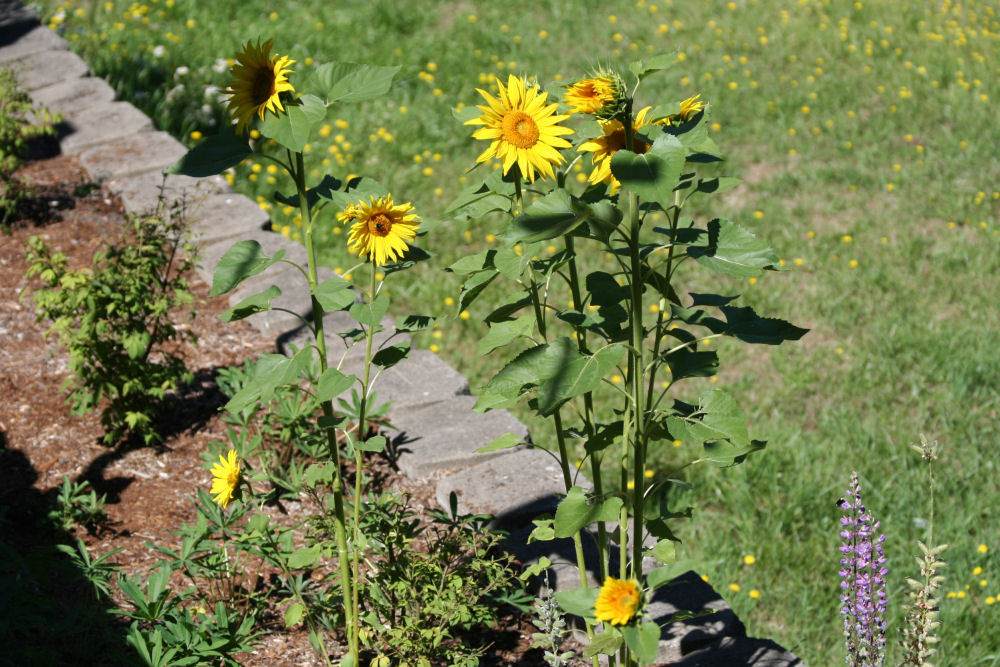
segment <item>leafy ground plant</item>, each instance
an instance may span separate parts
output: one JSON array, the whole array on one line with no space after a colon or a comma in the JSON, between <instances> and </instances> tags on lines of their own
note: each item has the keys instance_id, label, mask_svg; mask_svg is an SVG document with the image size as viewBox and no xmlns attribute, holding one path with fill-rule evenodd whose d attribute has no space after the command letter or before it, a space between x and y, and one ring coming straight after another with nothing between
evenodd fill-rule
<instances>
[{"instance_id":1,"label":"leafy ground plant","mask_svg":"<svg viewBox=\"0 0 1000 667\"><path fill-rule=\"evenodd\" d=\"M105 444L114 444L130 433L147 445L161 441L154 422L168 392L193 379L181 358L169 350L168 343L181 338L196 339L193 333L179 328L174 321L178 309L193 303L186 276L195 261L195 248L188 242L184 215L161 209L160 213L147 217L135 216L129 221L126 237L94 255L91 268L69 269L65 255L53 252L41 236L31 236L26 246L27 278L38 276L42 284L33 294L37 317L52 321L51 329L69 354L70 376L64 384L74 415L101 409Z\"/></svg>"},{"instance_id":2,"label":"leafy ground plant","mask_svg":"<svg viewBox=\"0 0 1000 667\"><path fill-rule=\"evenodd\" d=\"M62 120L58 115L33 106L29 94L19 86L11 69L0 67L0 231L9 230L9 222L21 202L31 194L31 186L14 176L14 172L18 167L31 139L42 136L55 136L54 125Z\"/></svg>"},{"instance_id":3,"label":"leafy ground plant","mask_svg":"<svg viewBox=\"0 0 1000 667\"><path fill-rule=\"evenodd\" d=\"M87 481L75 483L71 481L67 475L63 475L62 481L56 501L56 507L49 512L49 518L61 529L68 532L78 525L85 527L89 530L101 523L106 517L105 507L106 497L103 493L99 498L96 492Z\"/></svg>"}]
</instances>

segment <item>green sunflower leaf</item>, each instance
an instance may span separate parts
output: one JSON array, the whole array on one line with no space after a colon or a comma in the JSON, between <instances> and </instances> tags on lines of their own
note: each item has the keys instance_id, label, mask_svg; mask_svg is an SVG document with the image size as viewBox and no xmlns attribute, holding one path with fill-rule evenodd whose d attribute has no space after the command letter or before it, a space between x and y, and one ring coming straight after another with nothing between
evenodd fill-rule
<instances>
[{"instance_id":1,"label":"green sunflower leaf","mask_svg":"<svg viewBox=\"0 0 1000 667\"><path fill-rule=\"evenodd\" d=\"M225 132L217 135L210 136L193 148L172 166L164 171L169 174L180 174L198 178L219 174L229 168L237 165L253 153L246 136L234 134L230 132Z\"/></svg>"},{"instance_id":2,"label":"green sunflower leaf","mask_svg":"<svg viewBox=\"0 0 1000 667\"><path fill-rule=\"evenodd\" d=\"M701 240L704 245L692 245L687 248L687 254L703 265L725 275L741 278L757 277L766 269L775 270L780 261L775 252L763 241L754 236L751 232L738 224L725 219L716 219L708 223L708 235Z\"/></svg>"},{"instance_id":3,"label":"green sunflower leaf","mask_svg":"<svg viewBox=\"0 0 1000 667\"><path fill-rule=\"evenodd\" d=\"M229 322L239 320L260 312L271 310L270 301L283 293L277 286L273 285L267 289L242 300L235 306L223 312L219 316L222 321Z\"/></svg>"},{"instance_id":4,"label":"green sunflower leaf","mask_svg":"<svg viewBox=\"0 0 1000 667\"><path fill-rule=\"evenodd\" d=\"M371 303L356 303L351 306L349 310L350 315L357 321L363 325L374 326L380 325L389 305L389 298L384 294L380 294Z\"/></svg>"},{"instance_id":5,"label":"green sunflower leaf","mask_svg":"<svg viewBox=\"0 0 1000 667\"><path fill-rule=\"evenodd\" d=\"M646 60L641 60L630 64L629 69L640 81L646 77L654 73L665 70L677 63L678 53L675 51L667 53L655 55Z\"/></svg>"},{"instance_id":6,"label":"green sunflower leaf","mask_svg":"<svg viewBox=\"0 0 1000 667\"><path fill-rule=\"evenodd\" d=\"M284 258L285 250L280 250L272 257L268 257L263 251L261 245L256 241L248 240L238 242L231 246L220 260L214 272L210 296L216 296L227 293L233 289L243 280L249 277L260 273Z\"/></svg>"},{"instance_id":7,"label":"green sunflower leaf","mask_svg":"<svg viewBox=\"0 0 1000 667\"><path fill-rule=\"evenodd\" d=\"M679 183L682 170L684 166L686 150L676 136L668 134L660 134L646 153L640 154L625 150L616 151L612 157L611 164L611 172L623 185L644 200L658 203L666 209L673 205L674 189Z\"/></svg>"},{"instance_id":8,"label":"green sunflower leaf","mask_svg":"<svg viewBox=\"0 0 1000 667\"><path fill-rule=\"evenodd\" d=\"M477 356L483 356L496 349L506 345L521 337L530 338L535 329L535 316L531 313L515 320L511 320L494 323L486 334L479 342L477 349Z\"/></svg>"},{"instance_id":9,"label":"green sunflower leaf","mask_svg":"<svg viewBox=\"0 0 1000 667\"><path fill-rule=\"evenodd\" d=\"M326 312L332 312L342 310L355 303L356 294L351 283L340 276L335 274L325 280L317 286L314 295Z\"/></svg>"},{"instance_id":10,"label":"green sunflower leaf","mask_svg":"<svg viewBox=\"0 0 1000 667\"><path fill-rule=\"evenodd\" d=\"M558 372L543 381L538 387L538 412L543 416L549 416L555 413L561 405L572 398L597 389L603 379L616 365L626 349L618 344L612 344L591 355L580 357L561 367Z\"/></svg>"},{"instance_id":11,"label":"green sunflower leaf","mask_svg":"<svg viewBox=\"0 0 1000 667\"><path fill-rule=\"evenodd\" d=\"M277 142L292 152L301 152L304 146L308 142L313 129L323 120L327 109L321 99L313 95L304 95L297 99L301 104L285 106L285 113L267 114L263 122L259 127L261 134Z\"/></svg>"},{"instance_id":12,"label":"green sunflower leaf","mask_svg":"<svg viewBox=\"0 0 1000 667\"><path fill-rule=\"evenodd\" d=\"M577 616L587 618L593 618L594 614L594 606L600 590L596 588L578 588L569 590L561 591L556 592L554 597L564 612Z\"/></svg>"},{"instance_id":13,"label":"green sunflower leaf","mask_svg":"<svg viewBox=\"0 0 1000 667\"><path fill-rule=\"evenodd\" d=\"M569 537L589 524L599 521L614 521L618 519L623 503L622 499L617 497L608 498L602 501L589 502L583 489L578 486L573 486L569 491L564 499L558 505L554 521L555 537L560 538Z\"/></svg>"},{"instance_id":14,"label":"green sunflower leaf","mask_svg":"<svg viewBox=\"0 0 1000 667\"><path fill-rule=\"evenodd\" d=\"M658 651L661 632L658 624L651 621L638 625L634 624L623 626L621 630L626 644L640 663L649 664L655 659Z\"/></svg>"},{"instance_id":15,"label":"green sunflower leaf","mask_svg":"<svg viewBox=\"0 0 1000 667\"><path fill-rule=\"evenodd\" d=\"M586 220L591 214L590 207L584 202L572 196L565 190L557 189L528 206L524 211L513 219L506 230L497 237L510 246L522 242L538 242L562 236L568 233Z\"/></svg>"},{"instance_id":16,"label":"green sunflower leaf","mask_svg":"<svg viewBox=\"0 0 1000 667\"><path fill-rule=\"evenodd\" d=\"M314 76L313 82L325 96L327 105L337 102L357 102L379 97L387 93L391 86L393 78L400 68L399 66L379 66L345 62L341 63L326 63L317 67Z\"/></svg>"}]
</instances>

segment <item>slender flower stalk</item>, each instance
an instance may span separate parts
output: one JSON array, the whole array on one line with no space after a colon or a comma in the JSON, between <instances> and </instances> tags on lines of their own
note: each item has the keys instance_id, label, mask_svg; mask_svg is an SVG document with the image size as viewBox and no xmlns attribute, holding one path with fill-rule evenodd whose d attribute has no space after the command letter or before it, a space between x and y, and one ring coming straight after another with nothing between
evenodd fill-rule
<instances>
[{"instance_id":1,"label":"slender flower stalk","mask_svg":"<svg viewBox=\"0 0 1000 667\"><path fill-rule=\"evenodd\" d=\"M885 578L888 572L882 546L885 540L884 533L874 537L880 525L862 503L857 472L853 472L846 499L840 503L845 514L841 519L841 566L842 611L847 652L846 664L856 667L875 667L883 664L886 626L885 615L887 603L885 588Z\"/></svg>"}]
</instances>

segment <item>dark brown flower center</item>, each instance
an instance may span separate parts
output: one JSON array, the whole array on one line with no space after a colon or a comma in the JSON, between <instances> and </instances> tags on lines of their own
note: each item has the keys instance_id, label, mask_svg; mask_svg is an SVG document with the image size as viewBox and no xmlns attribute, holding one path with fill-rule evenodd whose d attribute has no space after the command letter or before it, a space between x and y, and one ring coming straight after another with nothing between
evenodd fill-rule
<instances>
[{"instance_id":1,"label":"dark brown flower center","mask_svg":"<svg viewBox=\"0 0 1000 667\"><path fill-rule=\"evenodd\" d=\"M273 71L269 68L259 68L255 74L253 82L252 91L254 102L259 105L267 102L275 93L275 76Z\"/></svg>"},{"instance_id":2,"label":"dark brown flower center","mask_svg":"<svg viewBox=\"0 0 1000 667\"><path fill-rule=\"evenodd\" d=\"M384 214L380 213L371 217L368 222L369 232L372 234L383 237L390 233L392 226L392 222L390 218Z\"/></svg>"}]
</instances>

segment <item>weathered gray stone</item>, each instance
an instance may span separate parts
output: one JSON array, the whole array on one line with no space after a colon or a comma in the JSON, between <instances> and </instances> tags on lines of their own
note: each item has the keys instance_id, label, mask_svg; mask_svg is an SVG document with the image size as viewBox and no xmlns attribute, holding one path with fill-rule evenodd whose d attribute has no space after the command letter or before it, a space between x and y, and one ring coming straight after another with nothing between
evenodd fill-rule
<instances>
[{"instance_id":1,"label":"weathered gray stone","mask_svg":"<svg viewBox=\"0 0 1000 667\"><path fill-rule=\"evenodd\" d=\"M433 353L425 350L411 350L408 358L379 374L373 385L379 403L391 401L396 409L446 400L457 395L467 395L469 387L467 380ZM400 336L392 338L392 343L402 340Z\"/></svg>"},{"instance_id":2,"label":"weathered gray stone","mask_svg":"<svg viewBox=\"0 0 1000 667\"><path fill-rule=\"evenodd\" d=\"M26 32L39 24L39 16L35 10L16 0L0 0L0 44L6 45L13 43Z\"/></svg>"},{"instance_id":3,"label":"weathered gray stone","mask_svg":"<svg viewBox=\"0 0 1000 667\"><path fill-rule=\"evenodd\" d=\"M463 513L486 513L494 516L493 527L508 530L520 527L537 515L549 511L554 511L559 499L566 491L559 462L549 453L535 447L506 450L503 455L442 478L437 485L436 498L441 507L448 507L450 494L454 492L457 497L459 510Z\"/></svg>"},{"instance_id":4,"label":"weathered gray stone","mask_svg":"<svg viewBox=\"0 0 1000 667\"><path fill-rule=\"evenodd\" d=\"M200 244L209 244L226 240L231 243L256 234L264 233L270 222L269 214L244 195L229 192L210 194L200 199L192 200L187 213L192 233ZM291 245L301 248L300 244L288 241ZM279 236L270 232L271 236Z\"/></svg>"},{"instance_id":5,"label":"weathered gray stone","mask_svg":"<svg viewBox=\"0 0 1000 667\"><path fill-rule=\"evenodd\" d=\"M103 181L110 179L150 172L161 172L175 162L187 152L185 147L167 132L142 132L99 145L81 152L79 156L80 164L94 180Z\"/></svg>"},{"instance_id":6,"label":"weathered gray stone","mask_svg":"<svg viewBox=\"0 0 1000 667\"><path fill-rule=\"evenodd\" d=\"M48 50L29 54L23 58L10 63L17 81L28 92L65 81L80 78L89 73L89 66L78 56L72 52L64 50Z\"/></svg>"},{"instance_id":7,"label":"weathered gray stone","mask_svg":"<svg viewBox=\"0 0 1000 667\"><path fill-rule=\"evenodd\" d=\"M96 105L72 114L68 114L65 125L70 133L61 137L60 141L63 152L69 154L76 154L88 148L116 140L136 133L152 131L153 127L150 119L128 102L111 102L104 104Z\"/></svg>"},{"instance_id":8,"label":"weathered gray stone","mask_svg":"<svg viewBox=\"0 0 1000 667\"><path fill-rule=\"evenodd\" d=\"M399 453L398 464L401 471L408 476L425 477L437 472L466 468L498 456L502 452L480 453L475 451L508 432L526 440L528 436L527 428L506 410L493 410L481 415L471 410L476 401L473 397L456 396L446 401L390 411L390 422L400 433L394 440Z\"/></svg>"},{"instance_id":9,"label":"weathered gray stone","mask_svg":"<svg viewBox=\"0 0 1000 667\"><path fill-rule=\"evenodd\" d=\"M165 176L158 173L147 173L134 176L128 176L107 181L105 185L112 193L119 196L127 212L134 213L147 213L157 210L162 191L163 202L168 205L183 201L188 209L193 209L205 201L209 195L232 191L221 175L201 178L170 174Z\"/></svg>"},{"instance_id":10,"label":"weathered gray stone","mask_svg":"<svg viewBox=\"0 0 1000 667\"><path fill-rule=\"evenodd\" d=\"M0 63L8 63L42 51L57 50L68 50L68 43L47 27L37 25L33 28L23 25L27 30L11 43L2 38L0 40L4 45L0 47Z\"/></svg>"},{"instance_id":11,"label":"weathered gray stone","mask_svg":"<svg viewBox=\"0 0 1000 667\"><path fill-rule=\"evenodd\" d=\"M679 667L804 667L804 662L799 658L773 641L742 636L744 637L725 637L667 664Z\"/></svg>"},{"instance_id":12,"label":"weathered gray stone","mask_svg":"<svg viewBox=\"0 0 1000 667\"><path fill-rule=\"evenodd\" d=\"M306 262L306 251L302 245L285 239L277 234L264 231L253 231L238 240L249 240L257 241L265 254L272 257L280 250L285 250L285 258L304 266ZM212 276L219 261L234 243L233 241L221 241L203 247L201 257L199 272L210 285L212 281ZM291 267L280 262L279 265L270 267L260 275L267 277Z\"/></svg>"},{"instance_id":13,"label":"weathered gray stone","mask_svg":"<svg viewBox=\"0 0 1000 667\"><path fill-rule=\"evenodd\" d=\"M88 76L64 81L32 91L31 96L35 103L51 111L66 114L78 113L83 110L94 106L111 102L115 99L115 92L107 82L100 78Z\"/></svg>"}]
</instances>

